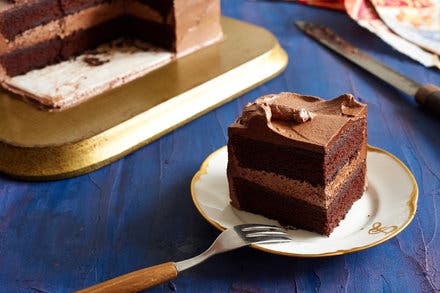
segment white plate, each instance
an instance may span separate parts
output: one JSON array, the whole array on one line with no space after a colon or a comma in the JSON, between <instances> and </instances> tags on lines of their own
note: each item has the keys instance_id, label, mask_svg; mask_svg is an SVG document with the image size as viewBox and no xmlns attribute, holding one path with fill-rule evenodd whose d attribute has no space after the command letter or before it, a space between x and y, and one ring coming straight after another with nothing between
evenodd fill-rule
<instances>
[{"instance_id":1,"label":"white plate","mask_svg":"<svg viewBox=\"0 0 440 293\"><path fill-rule=\"evenodd\" d=\"M329 237L303 230L288 230L295 240L289 243L275 244L253 245L255 248L273 253L291 256L308 257L314 257L338 255L366 249L379 244L393 237L403 230L411 221L416 211L418 192L418 187L413 175L403 163L391 154L383 150L368 146L367 166L368 188L360 200L355 203L344 219ZM230 204L229 194L226 174L227 158L227 148L223 147L210 155L203 163L200 169L193 178L191 185L192 198L196 207L206 220L220 230L236 225L246 223L278 224L278 222L255 214L235 209Z\"/></svg>"}]
</instances>

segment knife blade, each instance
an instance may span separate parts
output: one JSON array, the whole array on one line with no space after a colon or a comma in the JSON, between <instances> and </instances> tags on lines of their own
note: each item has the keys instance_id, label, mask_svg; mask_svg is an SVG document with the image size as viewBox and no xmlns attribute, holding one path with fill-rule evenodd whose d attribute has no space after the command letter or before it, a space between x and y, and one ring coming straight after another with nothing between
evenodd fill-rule
<instances>
[{"instance_id":1,"label":"knife blade","mask_svg":"<svg viewBox=\"0 0 440 293\"><path fill-rule=\"evenodd\" d=\"M432 84L423 85L401 74L369 55L356 48L329 29L325 27L302 21L295 21L296 24L299 29L323 45L337 53L389 84L409 95L414 97L420 106L440 116L440 87Z\"/></svg>"}]
</instances>

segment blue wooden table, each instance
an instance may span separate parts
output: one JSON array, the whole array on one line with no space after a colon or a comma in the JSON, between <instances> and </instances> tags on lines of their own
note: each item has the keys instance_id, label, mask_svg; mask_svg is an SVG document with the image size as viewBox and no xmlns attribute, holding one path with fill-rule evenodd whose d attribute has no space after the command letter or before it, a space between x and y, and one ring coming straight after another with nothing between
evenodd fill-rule
<instances>
[{"instance_id":1,"label":"blue wooden table","mask_svg":"<svg viewBox=\"0 0 440 293\"><path fill-rule=\"evenodd\" d=\"M69 292L147 266L171 260L181 260L203 251L219 232L203 220L192 203L189 189L190 181L203 159L227 142L227 128L247 102L261 95L285 90L331 98L346 92L352 93L369 105L368 130L369 143L392 152L410 168L418 181L420 192L417 213L412 223L401 234L385 243L367 250L337 257L307 259L283 257L246 248L216 257L198 267L185 272L174 281L154 288L151 292L407 292L432 292L440 289L440 120L419 110L411 98L390 87L325 49L298 31L294 24L295 20L304 19L327 25L348 40L392 67L422 83L440 84L439 70L427 69L395 51L352 21L343 13L287 3L223 0L223 14L263 26L274 33L289 54L290 63L282 75L233 101L211 112L111 165L89 174L72 179L45 183L26 183L0 176L0 292Z\"/></svg>"}]
</instances>

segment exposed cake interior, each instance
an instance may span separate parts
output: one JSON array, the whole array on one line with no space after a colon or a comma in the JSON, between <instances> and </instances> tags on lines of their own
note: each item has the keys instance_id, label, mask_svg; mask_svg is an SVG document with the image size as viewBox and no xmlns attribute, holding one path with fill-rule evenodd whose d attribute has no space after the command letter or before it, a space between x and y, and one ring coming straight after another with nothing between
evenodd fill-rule
<instances>
[{"instance_id":1,"label":"exposed cake interior","mask_svg":"<svg viewBox=\"0 0 440 293\"><path fill-rule=\"evenodd\" d=\"M0 82L3 88L15 93L42 109L50 111L64 110L111 89L126 83L166 64L177 58L220 40L222 36L220 21L220 0L214 0L20 0L14 1L0 0ZM124 44L119 48L113 44Z\"/></svg>"},{"instance_id":2,"label":"exposed cake interior","mask_svg":"<svg viewBox=\"0 0 440 293\"><path fill-rule=\"evenodd\" d=\"M291 93L281 93L262 97L245 107L241 116L229 128L228 157L228 177L232 204L237 208L265 215L271 218L279 220L284 224L306 229L329 235L345 215L355 200L361 197L366 185L366 105L359 103L350 95L344 95L328 101L319 98Z\"/></svg>"},{"instance_id":3,"label":"exposed cake interior","mask_svg":"<svg viewBox=\"0 0 440 293\"><path fill-rule=\"evenodd\" d=\"M0 0L0 63L2 70L2 79L26 73L30 70L58 62L79 54L104 42L123 37L130 37L143 40L166 49L180 56L213 42L221 38L220 15L220 6L218 0L113 0L97 0L93 1L75 0L69 1L65 0L13 1Z\"/></svg>"}]
</instances>

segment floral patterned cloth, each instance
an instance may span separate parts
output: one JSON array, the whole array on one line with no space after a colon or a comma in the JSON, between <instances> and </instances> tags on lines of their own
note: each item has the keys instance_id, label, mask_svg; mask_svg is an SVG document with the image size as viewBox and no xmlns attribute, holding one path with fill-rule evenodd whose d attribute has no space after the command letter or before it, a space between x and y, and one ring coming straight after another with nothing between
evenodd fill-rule
<instances>
[{"instance_id":1,"label":"floral patterned cloth","mask_svg":"<svg viewBox=\"0 0 440 293\"><path fill-rule=\"evenodd\" d=\"M398 51L421 63L427 67L435 67L440 68L440 0L287 0L287 1L337 10L345 11L348 15L360 25L375 34L388 44Z\"/></svg>"}]
</instances>

